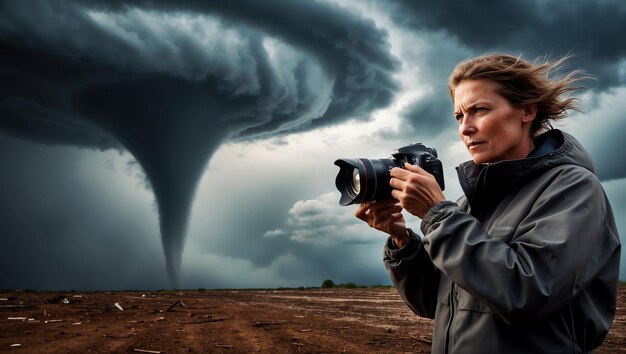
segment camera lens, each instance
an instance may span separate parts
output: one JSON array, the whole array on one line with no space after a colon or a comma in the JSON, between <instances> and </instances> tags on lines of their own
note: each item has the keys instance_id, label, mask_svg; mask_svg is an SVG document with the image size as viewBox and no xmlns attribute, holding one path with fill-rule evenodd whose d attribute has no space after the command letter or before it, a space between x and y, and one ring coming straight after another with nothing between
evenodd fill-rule
<instances>
[{"instance_id":1,"label":"camera lens","mask_svg":"<svg viewBox=\"0 0 626 354\"><path fill-rule=\"evenodd\" d=\"M352 172L352 182L350 186L349 185L350 190L355 196L359 194L361 189L361 185L360 178L359 170L353 167Z\"/></svg>"},{"instance_id":2,"label":"camera lens","mask_svg":"<svg viewBox=\"0 0 626 354\"><path fill-rule=\"evenodd\" d=\"M390 176L389 172L391 168L399 166L394 160L388 159L375 159L357 158L355 159L339 159L335 161L335 165L339 166L340 170L336 178L336 187L341 192L340 205L347 205L374 200L382 200L391 198L391 189L389 185Z\"/></svg>"}]
</instances>

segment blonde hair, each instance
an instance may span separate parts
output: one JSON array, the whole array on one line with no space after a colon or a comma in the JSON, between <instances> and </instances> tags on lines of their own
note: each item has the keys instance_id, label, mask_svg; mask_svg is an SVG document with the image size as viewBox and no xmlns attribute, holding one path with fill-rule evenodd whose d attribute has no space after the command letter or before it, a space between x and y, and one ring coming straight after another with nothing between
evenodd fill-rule
<instances>
[{"instance_id":1,"label":"blonde hair","mask_svg":"<svg viewBox=\"0 0 626 354\"><path fill-rule=\"evenodd\" d=\"M576 70L560 76L557 72L562 69L564 62L568 60L571 56L566 56L554 61L545 59L532 64L518 57L505 54L493 54L473 58L458 64L449 77L448 86L453 102L454 100L454 91L461 82L467 80L490 80L496 83L498 93L507 99L512 105L517 107L529 104L535 104L537 108L537 114L531 126L531 133L533 137L547 129L551 128L551 121L559 120L567 116L568 110L583 111L578 99L570 96L560 97L564 94L586 88L578 82L591 78L582 71Z\"/></svg>"}]
</instances>

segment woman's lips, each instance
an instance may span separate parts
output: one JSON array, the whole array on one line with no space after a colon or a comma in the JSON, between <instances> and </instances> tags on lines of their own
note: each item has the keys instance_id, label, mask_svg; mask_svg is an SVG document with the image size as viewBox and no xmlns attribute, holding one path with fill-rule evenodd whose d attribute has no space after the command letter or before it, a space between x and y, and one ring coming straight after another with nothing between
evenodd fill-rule
<instances>
[{"instance_id":1,"label":"woman's lips","mask_svg":"<svg viewBox=\"0 0 626 354\"><path fill-rule=\"evenodd\" d=\"M467 145L470 150L477 147L478 146L482 145L483 143L484 145L484 142L480 142L480 141L478 142L471 142Z\"/></svg>"}]
</instances>

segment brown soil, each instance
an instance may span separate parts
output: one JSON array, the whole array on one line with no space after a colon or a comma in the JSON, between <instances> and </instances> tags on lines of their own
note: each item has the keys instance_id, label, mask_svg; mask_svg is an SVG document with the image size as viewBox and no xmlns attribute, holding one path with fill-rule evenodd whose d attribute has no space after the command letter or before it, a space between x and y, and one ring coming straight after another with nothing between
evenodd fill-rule
<instances>
[{"instance_id":1,"label":"brown soil","mask_svg":"<svg viewBox=\"0 0 626 354\"><path fill-rule=\"evenodd\" d=\"M0 292L0 352L47 353L131 352L158 353L248 353L252 352L293 353L366 353L430 352L432 321L414 316L392 288L368 289L334 289L280 290L201 291L121 292L54 293L50 292ZM618 312L609 335L596 353L626 352L626 286L622 286L619 293Z\"/></svg>"}]
</instances>

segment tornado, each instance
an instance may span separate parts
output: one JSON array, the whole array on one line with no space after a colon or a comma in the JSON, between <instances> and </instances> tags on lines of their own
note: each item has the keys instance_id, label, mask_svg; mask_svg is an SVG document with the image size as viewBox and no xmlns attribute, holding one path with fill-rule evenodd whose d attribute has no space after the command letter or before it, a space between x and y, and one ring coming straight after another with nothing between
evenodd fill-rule
<instances>
[{"instance_id":1,"label":"tornado","mask_svg":"<svg viewBox=\"0 0 626 354\"><path fill-rule=\"evenodd\" d=\"M371 111L389 104L398 88L393 76L398 62L388 53L389 45L385 34L372 23L331 4L282 0L224 2L220 1L54 1L0 1L0 130L6 134L42 144L60 144L104 150L112 149L127 150L141 166L152 190L157 205L161 240L170 282L173 288L180 286L180 270L189 217L197 186L211 157L221 144L305 131L351 119L367 120Z\"/></svg>"},{"instance_id":2,"label":"tornado","mask_svg":"<svg viewBox=\"0 0 626 354\"><path fill-rule=\"evenodd\" d=\"M230 101L225 101L220 93L215 91L205 82L190 82L176 78L158 75L154 77L130 78L118 78L114 82L85 88L74 99L74 105L80 114L89 116L92 121L116 138L135 158L142 167L157 202L162 244L170 283L175 289L180 285L179 272L189 216L197 185L211 156L228 135L228 126L216 124L217 119L235 110Z\"/></svg>"}]
</instances>

